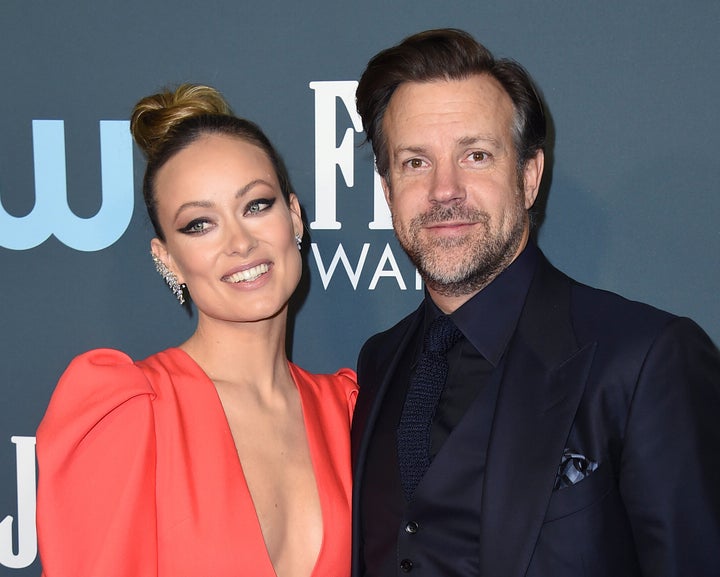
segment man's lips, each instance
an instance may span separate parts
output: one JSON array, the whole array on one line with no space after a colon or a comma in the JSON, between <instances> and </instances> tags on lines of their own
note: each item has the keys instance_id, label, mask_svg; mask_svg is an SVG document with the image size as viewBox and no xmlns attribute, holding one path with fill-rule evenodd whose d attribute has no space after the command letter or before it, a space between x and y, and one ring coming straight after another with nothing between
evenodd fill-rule
<instances>
[{"instance_id":1,"label":"man's lips","mask_svg":"<svg viewBox=\"0 0 720 577\"><path fill-rule=\"evenodd\" d=\"M447 229L449 230L454 229L458 229L478 224L473 221L446 221L444 222L429 223L425 225L424 224L424 228L433 230L442 229L440 230Z\"/></svg>"}]
</instances>

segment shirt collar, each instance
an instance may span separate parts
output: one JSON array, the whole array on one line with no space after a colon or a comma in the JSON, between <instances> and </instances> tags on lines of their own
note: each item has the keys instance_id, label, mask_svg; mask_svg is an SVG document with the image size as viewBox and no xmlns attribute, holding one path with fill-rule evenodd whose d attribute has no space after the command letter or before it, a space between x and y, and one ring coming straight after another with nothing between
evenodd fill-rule
<instances>
[{"instance_id":1,"label":"shirt collar","mask_svg":"<svg viewBox=\"0 0 720 577\"><path fill-rule=\"evenodd\" d=\"M466 338L493 366L497 366L517 325L524 303L539 257L539 250L534 243L529 242L517 258L488 285L455 311L449 315ZM427 327L432 320L442 313L430 298L426 298L425 317Z\"/></svg>"}]
</instances>

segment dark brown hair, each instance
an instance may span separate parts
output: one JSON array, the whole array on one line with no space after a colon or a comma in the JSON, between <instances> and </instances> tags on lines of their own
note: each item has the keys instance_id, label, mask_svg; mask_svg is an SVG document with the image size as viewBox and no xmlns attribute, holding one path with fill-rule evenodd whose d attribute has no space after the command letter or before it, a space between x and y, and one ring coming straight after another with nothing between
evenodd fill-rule
<instances>
[{"instance_id":1,"label":"dark brown hair","mask_svg":"<svg viewBox=\"0 0 720 577\"><path fill-rule=\"evenodd\" d=\"M159 240L166 240L158 222L155 189L155 179L160 168L172 157L204 135L217 134L234 137L256 146L266 153L274 168L284 199L288 202L292 189L287 171L281 158L267 137L255 123L235 116L222 96L216 89L204 85L184 84L173 90L166 90L144 98L135 105L131 119L131 132L136 142L144 152L147 162L143 185L143 195L150 220Z\"/></svg>"},{"instance_id":2,"label":"dark brown hair","mask_svg":"<svg viewBox=\"0 0 720 577\"><path fill-rule=\"evenodd\" d=\"M496 79L511 98L514 110L512 133L518 161L517 169L520 174L527 161L544 148L546 133L546 123L542 102L530 76L520 64L508 59L495 59L491 52L465 31L454 29L440 29L421 32L405 39L397 45L382 51L371 59L359 82L356 93L357 109L361 117L367 140L371 141L379 175L386 177L389 169L389 160L385 137L382 126L383 118L391 97L399 85L406 82L426 82L443 79L450 80L462 80L474 75L485 74Z\"/></svg>"}]
</instances>

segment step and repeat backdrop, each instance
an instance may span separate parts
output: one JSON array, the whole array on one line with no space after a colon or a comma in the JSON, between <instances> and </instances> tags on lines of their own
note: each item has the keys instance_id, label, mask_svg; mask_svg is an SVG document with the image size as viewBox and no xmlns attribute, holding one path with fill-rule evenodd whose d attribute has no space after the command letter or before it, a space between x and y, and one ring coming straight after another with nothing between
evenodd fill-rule
<instances>
[{"instance_id":1,"label":"step and repeat backdrop","mask_svg":"<svg viewBox=\"0 0 720 577\"><path fill-rule=\"evenodd\" d=\"M192 333L195 319L182 311L154 270L148 251L152 233L142 201L141 184L144 163L128 132L130 109L140 97L182 82L207 83L221 90L237 113L259 122L282 153L303 206L308 231L304 278L293 307L289 348L293 361L317 373L354 365L362 341L411 311L422 298L422 284L396 242L354 104L356 82L372 54L421 29L442 27L464 27L499 56L514 58L528 68L542 90L551 121L552 148L539 209L538 243L553 262L577 279L694 318L720 343L720 106L720 4L714 0L611 2L463 1L336 1L148 0L59 2L4 0L0 3L0 302L0 576L37 577L41 571L35 536L35 433L57 379L73 356L93 347L115 347L138 359L183 341Z\"/></svg>"}]
</instances>

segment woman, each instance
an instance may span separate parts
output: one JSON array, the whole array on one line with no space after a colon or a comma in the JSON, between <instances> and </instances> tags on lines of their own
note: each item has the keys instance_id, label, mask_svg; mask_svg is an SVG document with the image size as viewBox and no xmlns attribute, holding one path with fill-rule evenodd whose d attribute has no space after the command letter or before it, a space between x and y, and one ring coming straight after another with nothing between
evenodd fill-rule
<instances>
[{"instance_id":1,"label":"woman","mask_svg":"<svg viewBox=\"0 0 720 577\"><path fill-rule=\"evenodd\" d=\"M131 131L148 158L143 193L156 236L151 242L152 259L181 304L190 297L197 308L197 328L188 341L136 363L118 350L94 350L75 359L61 378L36 437L40 473L38 493L38 534L45 577L169 576L341 577L350 573L350 484L349 429L356 392L354 372L344 369L333 375L311 375L287 361L285 347L288 302L300 279L302 264L299 250L303 232L300 208L277 152L257 126L234 116L214 88L185 84L175 90L141 99L133 111Z\"/></svg>"}]
</instances>

